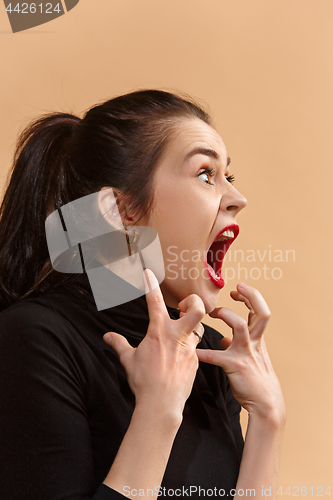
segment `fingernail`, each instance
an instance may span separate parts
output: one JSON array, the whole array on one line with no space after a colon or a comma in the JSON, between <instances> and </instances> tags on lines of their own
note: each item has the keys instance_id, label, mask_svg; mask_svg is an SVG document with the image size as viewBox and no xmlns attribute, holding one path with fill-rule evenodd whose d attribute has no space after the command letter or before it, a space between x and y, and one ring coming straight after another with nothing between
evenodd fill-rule
<instances>
[{"instance_id":1,"label":"fingernail","mask_svg":"<svg viewBox=\"0 0 333 500\"><path fill-rule=\"evenodd\" d=\"M113 339L111 335L109 334L111 333L106 333L103 337L103 338L106 343L111 344Z\"/></svg>"},{"instance_id":2,"label":"fingernail","mask_svg":"<svg viewBox=\"0 0 333 500\"><path fill-rule=\"evenodd\" d=\"M247 288L247 285L245 283L241 282L237 285L242 288Z\"/></svg>"},{"instance_id":3,"label":"fingernail","mask_svg":"<svg viewBox=\"0 0 333 500\"><path fill-rule=\"evenodd\" d=\"M151 291L158 286L158 282L153 272L149 269L145 269L143 273L143 276L145 288L145 292L147 293Z\"/></svg>"}]
</instances>

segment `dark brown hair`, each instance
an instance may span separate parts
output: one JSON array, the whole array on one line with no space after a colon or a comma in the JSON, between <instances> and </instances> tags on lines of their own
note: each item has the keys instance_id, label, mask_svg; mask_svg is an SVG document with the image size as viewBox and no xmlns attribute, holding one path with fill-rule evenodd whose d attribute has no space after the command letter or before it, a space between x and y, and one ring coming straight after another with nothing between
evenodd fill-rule
<instances>
[{"instance_id":1,"label":"dark brown hair","mask_svg":"<svg viewBox=\"0 0 333 500\"><path fill-rule=\"evenodd\" d=\"M42 116L29 125L19 137L15 153L11 177L0 210L0 311L21 297L42 292L69 278L51 269L45 234L45 219L50 212L78 198L98 191L106 185L121 191L127 201L127 209L136 214L138 219L151 208L153 197L153 181L155 171L180 118L199 118L210 125L211 121L206 112L190 98L158 90L140 90L108 100L89 109L82 119L68 113L54 113Z\"/></svg>"}]
</instances>

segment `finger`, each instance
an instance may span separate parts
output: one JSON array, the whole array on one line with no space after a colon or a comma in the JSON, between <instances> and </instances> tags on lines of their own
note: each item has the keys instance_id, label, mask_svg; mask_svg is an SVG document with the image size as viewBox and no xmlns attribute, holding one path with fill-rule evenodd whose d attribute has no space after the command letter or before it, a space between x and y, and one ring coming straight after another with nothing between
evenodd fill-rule
<instances>
[{"instance_id":1,"label":"finger","mask_svg":"<svg viewBox=\"0 0 333 500\"><path fill-rule=\"evenodd\" d=\"M203 336L205 331L203 326L202 323L198 323L192 331L197 338L197 344L201 342ZM180 318L184 316L185 316L186 313L182 312L181 311L179 316Z\"/></svg>"},{"instance_id":2,"label":"finger","mask_svg":"<svg viewBox=\"0 0 333 500\"><path fill-rule=\"evenodd\" d=\"M121 335L114 332L108 332L103 336L103 340L117 353L119 357L121 362L123 362L124 358L124 354L125 355L135 350L128 342L126 338Z\"/></svg>"},{"instance_id":3,"label":"finger","mask_svg":"<svg viewBox=\"0 0 333 500\"><path fill-rule=\"evenodd\" d=\"M183 313L179 320L178 320L183 330L188 334L192 332L195 328L201 334L203 334L204 330L203 326L200 323L205 314L205 309L204 304L202 300L199 296L195 294L191 294L181 301L178 306L182 314Z\"/></svg>"},{"instance_id":4,"label":"finger","mask_svg":"<svg viewBox=\"0 0 333 500\"><path fill-rule=\"evenodd\" d=\"M237 291L248 300L252 308L256 313L261 314L270 313L269 309L267 304L258 290L243 283L239 283L237 286Z\"/></svg>"},{"instance_id":5,"label":"finger","mask_svg":"<svg viewBox=\"0 0 333 500\"><path fill-rule=\"evenodd\" d=\"M244 302L246 306L250 311L250 312L254 313L254 311L249 300L240 293L237 291L231 291L230 294L233 300L238 301Z\"/></svg>"},{"instance_id":6,"label":"finger","mask_svg":"<svg viewBox=\"0 0 333 500\"><path fill-rule=\"evenodd\" d=\"M201 342L205 331L203 326L200 322L192 331L192 332L196 338L197 342L197 344Z\"/></svg>"},{"instance_id":7,"label":"finger","mask_svg":"<svg viewBox=\"0 0 333 500\"><path fill-rule=\"evenodd\" d=\"M232 341L233 340L227 337L223 337L220 342L220 346L221 350L226 350L231 345Z\"/></svg>"},{"instance_id":8,"label":"finger","mask_svg":"<svg viewBox=\"0 0 333 500\"><path fill-rule=\"evenodd\" d=\"M151 323L158 322L163 318L170 318L157 280L153 272L149 269L145 269L143 275L145 287L147 305L150 321Z\"/></svg>"},{"instance_id":9,"label":"finger","mask_svg":"<svg viewBox=\"0 0 333 500\"><path fill-rule=\"evenodd\" d=\"M263 298L259 291L252 287L247 286L243 283L239 283L237 286L237 291L247 299L250 303L255 314L249 326L250 334L252 339L259 339L262 335L270 317L270 311L267 304Z\"/></svg>"},{"instance_id":10,"label":"finger","mask_svg":"<svg viewBox=\"0 0 333 500\"><path fill-rule=\"evenodd\" d=\"M200 322L196 325L195 330L196 330L201 334L199 335L203 335L204 333L204 327L202 323ZM181 311L179 316L180 318L184 316L185 316L186 313L182 312Z\"/></svg>"},{"instance_id":11,"label":"finger","mask_svg":"<svg viewBox=\"0 0 333 500\"><path fill-rule=\"evenodd\" d=\"M255 314L254 310L253 310L251 305L248 299L246 298L241 294L237 291L231 291L230 294L233 300L243 302L250 311L248 317L248 326L253 325L253 317Z\"/></svg>"},{"instance_id":12,"label":"finger","mask_svg":"<svg viewBox=\"0 0 333 500\"><path fill-rule=\"evenodd\" d=\"M200 349L196 349L196 353L198 357L199 361L211 364L221 366L223 369L225 360L224 358L224 354L223 352L222 354L220 350Z\"/></svg>"},{"instance_id":13,"label":"finger","mask_svg":"<svg viewBox=\"0 0 333 500\"><path fill-rule=\"evenodd\" d=\"M200 321L195 327L193 330L196 330L202 337L205 332L203 324ZM181 313L180 317L182 317L187 313Z\"/></svg>"},{"instance_id":14,"label":"finger","mask_svg":"<svg viewBox=\"0 0 333 500\"><path fill-rule=\"evenodd\" d=\"M214 318L218 318L225 322L228 326L232 328L233 332L233 337L237 344L243 347L247 347L249 343L250 338L249 333L247 322L241 317L234 312L229 309L225 307L221 307L213 310L209 315Z\"/></svg>"}]
</instances>

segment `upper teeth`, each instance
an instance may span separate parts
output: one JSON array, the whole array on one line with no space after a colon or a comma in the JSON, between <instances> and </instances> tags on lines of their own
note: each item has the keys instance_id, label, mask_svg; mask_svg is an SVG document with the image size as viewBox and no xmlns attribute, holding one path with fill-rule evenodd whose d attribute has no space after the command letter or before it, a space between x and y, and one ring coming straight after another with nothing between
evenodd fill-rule
<instances>
[{"instance_id":1,"label":"upper teeth","mask_svg":"<svg viewBox=\"0 0 333 500\"><path fill-rule=\"evenodd\" d=\"M234 232L231 230L227 230L223 232L215 241L221 241L227 238L234 238Z\"/></svg>"}]
</instances>

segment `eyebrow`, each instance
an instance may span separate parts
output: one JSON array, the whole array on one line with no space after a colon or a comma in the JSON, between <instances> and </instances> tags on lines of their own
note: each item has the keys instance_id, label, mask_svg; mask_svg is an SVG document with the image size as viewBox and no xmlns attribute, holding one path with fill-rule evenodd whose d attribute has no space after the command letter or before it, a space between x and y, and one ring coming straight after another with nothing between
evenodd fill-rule
<instances>
[{"instance_id":1,"label":"eyebrow","mask_svg":"<svg viewBox=\"0 0 333 500\"><path fill-rule=\"evenodd\" d=\"M186 155L184 161L186 161L193 156L197 154L202 154L220 161L220 157L218 153L214 150L209 148L205 148L197 147L192 150L188 153ZM227 166L229 166L231 161L230 157L228 157L227 160Z\"/></svg>"}]
</instances>

